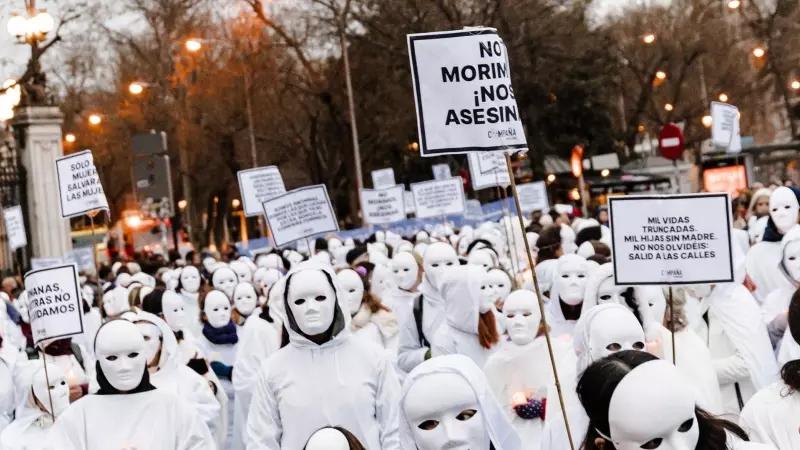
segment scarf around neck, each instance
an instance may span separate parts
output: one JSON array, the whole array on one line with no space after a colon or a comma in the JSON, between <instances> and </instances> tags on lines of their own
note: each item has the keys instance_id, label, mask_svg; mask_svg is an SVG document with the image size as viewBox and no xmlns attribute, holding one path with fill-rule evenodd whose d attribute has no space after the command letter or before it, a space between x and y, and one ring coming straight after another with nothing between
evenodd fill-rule
<instances>
[{"instance_id":1,"label":"scarf around neck","mask_svg":"<svg viewBox=\"0 0 800 450\"><path fill-rule=\"evenodd\" d=\"M236 326L231 319L224 327L216 328L212 327L208 322L204 323L202 333L211 343L219 345L229 344L232 345L238 343L238 336L236 330Z\"/></svg>"}]
</instances>

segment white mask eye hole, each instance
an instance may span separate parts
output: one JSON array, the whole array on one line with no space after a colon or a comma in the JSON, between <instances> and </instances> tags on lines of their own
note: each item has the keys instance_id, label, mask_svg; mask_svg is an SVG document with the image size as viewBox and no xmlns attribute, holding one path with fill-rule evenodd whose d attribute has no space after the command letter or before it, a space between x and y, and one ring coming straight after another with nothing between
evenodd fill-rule
<instances>
[{"instance_id":1,"label":"white mask eye hole","mask_svg":"<svg viewBox=\"0 0 800 450\"><path fill-rule=\"evenodd\" d=\"M138 352L135 352L128 354L128 358L133 359L137 357L138 357L139 353Z\"/></svg>"},{"instance_id":2,"label":"white mask eye hole","mask_svg":"<svg viewBox=\"0 0 800 450\"><path fill-rule=\"evenodd\" d=\"M111 355L107 357L106 358L107 361L112 361L112 362L117 360L118 358L118 357L114 355Z\"/></svg>"},{"instance_id":3,"label":"white mask eye hole","mask_svg":"<svg viewBox=\"0 0 800 450\"><path fill-rule=\"evenodd\" d=\"M151 340L151 337L149 336L144 335L144 337L143 335L144 339L146 342Z\"/></svg>"},{"instance_id":4,"label":"white mask eye hole","mask_svg":"<svg viewBox=\"0 0 800 450\"><path fill-rule=\"evenodd\" d=\"M316 297L315 296L315 300L319 302L325 301L328 298L325 296L321 295Z\"/></svg>"},{"instance_id":5,"label":"white mask eye hole","mask_svg":"<svg viewBox=\"0 0 800 450\"><path fill-rule=\"evenodd\" d=\"M439 267L439 264L438 263L434 263L433 262L432 267L437 268Z\"/></svg>"},{"instance_id":6,"label":"white mask eye hole","mask_svg":"<svg viewBox=\"0 0 800 450\"><path fill-rule=\"evenodd\" d=\"M305 303L305 299L301 299L303 298L295 300L295 305L301 305Z\"/></svg>"},{"instance_id":7,"label":"white mask eye hole","mask_svg":"<svg viewBox=\"0 0 800 450\"><path fill-rule=\"evenodd\" d=\"M524 312L523 315L524 317L528 317L532 314L529 312Z\"/></svg>"},{"instance_id":8,"label":"white mask eye hole","mask_svg":"<svg viewBox=\"0 0 800 450\"><path fill-rule=\"evenodd\" d=\"M460 421L466 421L472 418L477 412L475 409L468 409L463 411L456 416L456 419Z\"/></svg>"},{"instance_id":9,"label":"white mask eye hole","mask_svg":"<svg viewBox=\"0 0 800 450\"><path fill-rule=\"evenodd\" d=\"M602 295L600 296L600 300L607 301L611 299L611 295L605 294L607 295Z\"/></svg>"},{"instance_id":10,"label":"white mask eye hole","mask_svg":"<svg viewBox=\"0 0 800 450\"><path fill-rule=\"evenodd\" d=\"M418 425L418 428L424 430L432 430L436 428L439 424L439 422L434 420L428 420L423 422Z\"/></svg>"},{"instance_id":11,"label":"white mask eye hole","mask_svg":"<svg viewBox=\"0 0 800 450\"><path fill-rule=\"evenodd\" d=\"M618 343L612 343L606 346L607 351L608 350L614 352L621 350L622 346Z\"/></svg>"},{"instance_id":12,"label":"white mask eye hole","mask_svg":"<svg viewBox=\"0 0 800 450\"><path fill-rule=\"evenodd\" d=\"M569 277L569 275L567 274L563 274L562 273L561 278L566 279L570 278Z\"/></svg>"},{"instance_id":13,"label":"white mask eye hole","mask_svg":"<svg viewBox=\"0 0 800 450\"><path fill-rule=\"evenodd\" d=\"M778 208L774 208L773 207L772 212L777 212Z\"/></svg>"},{"instance_id":14,"label":"white mask eye hole","mask_svg":"<svg viewBox=\"0 0 800 450\"><path fill-rule=\"evenodd\" d=\"M638 350L642 350L645 348L645 344L642 342L637 342L632 345L632 347L633 349Z\"/></svg>"},{"instance_id":15,"label":"white mask eye hole","mask_svg":"<svg viewBox=\"0 0 800 450\"><path fill-rule=\"evenodd\" d=\"M660 446L664 439L660 438L656 438L640 446L641 449L646 450L651 450L656 449Z\"/></svg>"},{"instance_id":16,"label":"white mask eye hole","mask_svg":"<svg viewBox=\"0 0 800 450\"><path fill-rule=\"evenodd\" d=\"M515 314L514 313L510 313L505 316L510 319L515 317Z\"/></svg>"},{"instance_id":17,"label":"white mask eye hole","mask_svg":"<svg viewBox=\"0 0 800 450\"><path fill-rule=\"evenodd\" d=\"M791 206L788 205L784 206L784 209L788 209L787 210L791 208L789 207Z\"/></svg>"},{"instance_id":18,"label":"white mask eye hole","mask_svg":"<svg viewBox=\"0 0 800 450\"><path fill-rule=\"evenodd\" d=\"M410 272L410 269L406 268L402 270L404 270L404 272Z\"/></svg>"},{"instance_id":19,"label":"white mask eye hole","mask_svg":"<svg viewBox=\"0 0 800 450\"><path fill-rule=\"evenodd\" d=\"M795 261L796 259L796 257L794 256L790 256L789 259L791 261Z\"/></svg>"},{"instance_id":20,"label":"white mask eye hole","mask_svg":"<svg viewBox=\"0 0 800 450\"><path fill-rule=\"evenodd\" d=\"M691 429L693 428L694 420L694 418L691 418L683 423L678 429L679 432L683 433L687 432Z\"/></svg>"},{"instance_id":21,"label":"white mask eye hole","mask_svg":"<svg viewBox=\"0 0 800 450\"><path fill-rule=\"evenodd\" d=\"M586 277L586 275L584 274L578 274L577 276L582 279Z\"/></svg>"},{"instance_id":22,"label":"white mask eye hole","mask_svg":"<svg viewBox=\"0 0 800 450\"><path fill-rule=\"evenodd\" d=\"M481 286L481 288L479 288L483 291L486 290L486 286Z\"/></svg>"}]
</instances>

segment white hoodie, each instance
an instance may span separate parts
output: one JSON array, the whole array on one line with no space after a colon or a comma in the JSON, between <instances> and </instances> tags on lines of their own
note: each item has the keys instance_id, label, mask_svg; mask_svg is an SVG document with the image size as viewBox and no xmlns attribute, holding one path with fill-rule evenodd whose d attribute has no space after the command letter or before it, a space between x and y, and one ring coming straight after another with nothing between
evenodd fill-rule
<instances>
[{"instance_id":1,"label":"white hoodie","mask_svg":"<svg viewBox=\"0 0 800 450\"><path fill-rule=\"evenodd\" d=\"M397 311L398 319L401 328L400 333L397 363L398 367L402 372L407 373L424 361L429 348L421 345L421 338L418 333L415 318L413 314L413 304L416 300L412 301L412 307ZM424 275L423 280L419 287L422 307L422 322L421 326L425 339L431 344L437 331L445 320L445 303L437 288L429 281L428 276Z\"/></svg>"},{"instance_id":2,"label":"white hoodie","mask_svg":"<svg viewBox=\"0 0 800 450\"><path fill-rule=\"evenodd\" d=\"M253 394L248 418L245 442L247 450L259 450L302 449L312 434L320 428L334 424L349 430L370 450L399 450L398 416L400 388L392 365L383 349L361 339L353 338L350 331L350 315L336 277L330 267L310 261L299 264L287 274L287 281L293 275L304 270L317 270L326 272L332 281L337 300L334 316L333 338L319 346L303 336L295 327L290 308L284 303L287 328L291 343L270 356L261 367Z\"/></svg>"}]
</instances>

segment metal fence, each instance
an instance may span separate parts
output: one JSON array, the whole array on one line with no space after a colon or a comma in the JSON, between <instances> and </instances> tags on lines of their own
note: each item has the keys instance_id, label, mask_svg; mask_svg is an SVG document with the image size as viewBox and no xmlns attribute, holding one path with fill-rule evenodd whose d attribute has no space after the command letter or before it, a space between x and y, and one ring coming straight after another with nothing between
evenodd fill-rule
<instances>
[{"instance_id":1,"label":"metal fence","mask_svg":"<svg viewBox=\"0 0 800 450\"><path fill-rule=\"evenodd\" d=\"M21 162L12 139L8 139L4 142L0 142L0 205L5 208L21 204L26 225L28 216L26 171ZM13 252L10 248L4 221L0 220L0 274L7 275L21 273L30 265L30 245ZM31 242L30 231L26 228L28 235L28 242Z\"/></svg>"}]
</instances>

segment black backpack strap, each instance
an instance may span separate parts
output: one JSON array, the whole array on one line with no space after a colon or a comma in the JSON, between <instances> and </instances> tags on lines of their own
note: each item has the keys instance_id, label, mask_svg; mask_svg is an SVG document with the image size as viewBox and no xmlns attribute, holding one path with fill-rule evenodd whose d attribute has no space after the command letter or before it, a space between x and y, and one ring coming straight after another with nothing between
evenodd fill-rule
<instances>
[{"instance_id":1,"label":"black backpack strap","mask_svg":"<svg viewBox=\"0 0 800 450\"><path fill-rule=\"evenodd\" d=\"M415 299L414 304L413 311L416 328L420 341L420 345L423 347L430 347L430 345L424 334L422 325L423 313L423 295L421 294Z\"/></svg>"}]
</instances>

